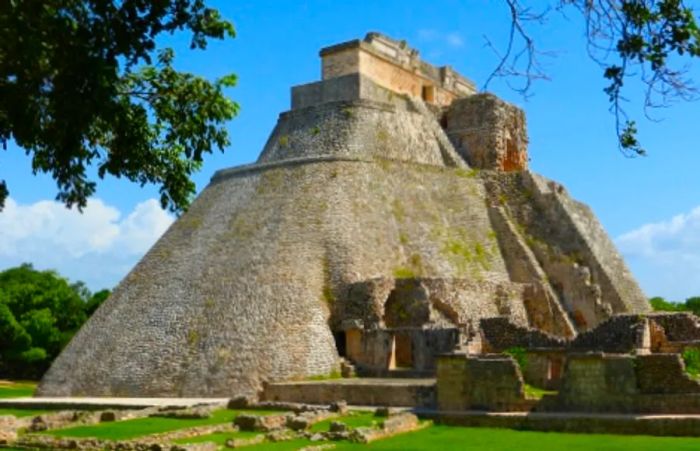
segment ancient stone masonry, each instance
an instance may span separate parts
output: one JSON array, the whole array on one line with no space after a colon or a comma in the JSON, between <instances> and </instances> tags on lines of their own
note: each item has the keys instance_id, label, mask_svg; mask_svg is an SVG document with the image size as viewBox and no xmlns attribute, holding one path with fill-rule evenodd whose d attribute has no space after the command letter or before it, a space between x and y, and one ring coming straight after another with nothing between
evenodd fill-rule
<instances>
[{"instance_id":1,"label":"ancient stone masonry","mask_svg":"<svg viewBox=\"0 0 700 451\"><path fill-rule=\"evenodd\" d=\"M551 411L642 413L700 413L700 381L688 375L681 353L688 348L700 348L697 327L699 319L689 313L655 313L642 315L615 315L595 328L568 340L551 336L538 330L517 325L505 317L481 319L482 352L500 353L466 356L459 353L451 353L438 357L438 401L445 399L443 409L452 410L456 404L467 402L480 385L454 363L466 359L487 366L491 357L518 351L524 365L520 369L524 383L544 389L559 390L556 394L547 395L537 402L518 405L525 410ZM462 394L456 397L455 378L463 382ZM483 407L488 410L499 410L496 398ZM500 378L509 377L510 371L501 370Z\"/></svg>"},{"instance_id":2,"label":"ancient stone masonry","mask_svg":"<svg viewBox=\"0 0 700 451\"><path fill-rule=\"evenodd\" d=\"M437 68L420 60L418 51L409 47L405 41L398 41L377 33L370 33L362 40L355 40L322 49L320 53L322 58L322 80L327 80L350 74L363 74L381 86L396 93L421 98L428 103L447 107L455 98L476 93L474 84L447 66Z\"/></svg>"},{"instance_id":3,"label":"ancient stone masonry","mask_svg":"<svg viewBox=\"0 0 700 451\"><path fill-rule=\"evenodd\" d=\"M619 313L647 313L647 301L591 210L570 198L562 186L528 171L526 120L523 111L489 94L475 92L474 84L448 67L437 68L423 61L406 43L372 32L362 39L322 49L322 81L292 88L292 109L282 113L256 163L219 171L195 201L134 268L56 360L38 389L44 395L193 396L254 395L264 384L332 376L342 371L368 376L424 376L436 373L438 355L456 350L473 353L482 352L481 319L505 316L515 329L502 328L501 332L535 330L548 340L570 340ZM653 330L650 341L664 346L661 333ZM486 334L489 347L499 341Z\"/></svg>"},{"instance_id":4,"label":"ancient stone masonry","mask_svg":"<svg viewBox=\"0 0 700 451\"><path fill-rule=\"evenodd\" d=\"M491 94L478 94L454 101L445 114L446 131L458 151L473 168L496 170L504 172L527 170L528 160L527 147L528 139L526 133L525 116L522 110L499 99Z\"/></svg>"}]
</instances>

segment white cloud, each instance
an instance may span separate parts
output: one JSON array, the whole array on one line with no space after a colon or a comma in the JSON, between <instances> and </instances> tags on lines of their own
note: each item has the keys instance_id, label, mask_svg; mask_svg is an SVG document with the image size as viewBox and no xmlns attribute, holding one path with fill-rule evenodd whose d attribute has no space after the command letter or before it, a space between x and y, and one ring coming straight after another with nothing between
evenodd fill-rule
<instances>
[{"instance_id":1,"label":"white cloud","mask_svg":"<svg viewBox=\"0 0 700 451\"><path fill-rule=\"evenodd\" d=\"M41 201L23 206L9 197L0 216L0 268L6 268L29 262L39 269L54 269L72 280L83 280L93 289L112 288L165 231L173 221L173 217L162 210L155 199L150 199L139 204L125 216L116 208L106 204L101 199L91 199L82 214L74 209L69 209L54 201Z\"/></svg>"},{"instance_id":2,"label":"white cloud","mask_svg":"<svg viewBox=\"0 0 700 451\"><path fill-rule=\"evenodd\" d=\"M687 213L677 215L669 220L643 225L618 237L616 243L647 293L652 296L659 295L674 300L683 300L688 297L700 295L700 205Z\"/></svg>"},{"instance_id":3,"label":"white cloud","mask_svg":"<svg viewBox=\"0 0 700 451\"><path fill-rule=\"evenodd\" d=\"M452 48L459 48L464 45L464 41L460 33L456 32L444 32L433 29L420 29L418 32L418 39L427 43L444 44Z\"/></svg>"}]
</instances>

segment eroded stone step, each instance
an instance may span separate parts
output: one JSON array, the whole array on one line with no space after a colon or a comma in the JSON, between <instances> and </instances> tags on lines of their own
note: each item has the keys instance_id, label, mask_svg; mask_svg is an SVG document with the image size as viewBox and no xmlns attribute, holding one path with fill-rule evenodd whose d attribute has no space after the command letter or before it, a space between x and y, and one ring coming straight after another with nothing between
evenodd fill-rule
<instances>
[{"instance_id":1,"label":"eroded stone step","mask_svg":"<svg viewBox=\"0 0 700 451\"><path fill-rule=\"evenodd\" d=\"M369 406L424 407L434 406L435 401L435 394L436 380L432 378L351 378L316 381L301 381L274 383L266 385L262 396L263 400L293 402L315 404L329 404L336 401L343 400L352 405Z\"/></svg>"}]
</instances>

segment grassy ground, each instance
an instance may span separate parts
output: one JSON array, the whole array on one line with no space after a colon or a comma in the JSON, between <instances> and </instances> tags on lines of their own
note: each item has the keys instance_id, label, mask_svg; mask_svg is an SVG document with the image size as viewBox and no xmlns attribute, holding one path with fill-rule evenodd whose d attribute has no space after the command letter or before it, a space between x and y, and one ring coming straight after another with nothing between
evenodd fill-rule
<instances>
[{"instance_id":1,"label":"grassy ground","mask_svg":"<svg viewBox=\"0 0 700 451\"><path fill-rule=\"evenodd\" d=\"M151 417L114 422L88 426L82 426L50 431L45 433L59 437L88 438L86 437L108 440L126 440L153 434L168 432L180 429L232 422L236 416L242 413L252 413L258 415L274 414L280 412L266 411L251 411L222 409L214 412L211 418L201 419L186 419Z\"/></svg>"},{"instance_id":2,"label":"grassy ground","mask_svg":"<svg viewBox=\"0 0 700 451\"><path fill-rule=\"evenodd\" d=\"M700 438L692 438L606 435L592 434L579 434L549 433L480 428L467 428L440 426L433 426L416 432L404 434L375 442L368 445L339 444L336 451L353 450L363 447L369 449L391 451L404 451L442 449L446 450L459 449L498 451L561 451L620 451L624 450L645 451L687 451L700 449Z\"/></svg>"},{"instance_id":3,"label":"grassy ground","mask_svg":"<svg viewBox=\"0 0 700 451\"><path fill-rule=\"evenodd\" d=\"M32 396L36 388L37 382L18 382L0 381L0 398L30 397Z\"/></svg>"},{"instance_id":4,"label":"grassy ground","mask_svg":"<svg viewBox=\"0 0 700 451\"><path fill-rule=\"evenodd\" d=\"M19 418L23 417L40 415L48 412L47 410L31 409L24 409L4 408L0 408L0 416L9 415L14 416Z\"/></svg>"},{"instance_id":5,"label":"grassy ground","mask_svg":"<svg viewBox=\"0 0 700 451\"><path fill-rule=\"evenodd\" d=\"M343 423L352 428L371 426L375 423L379 423L382 419L374 416L373 412L352 412L348 415L341 418L324 420L315 424L311 427L311 432L324 432L328 431L331 423L335 421Z\"/></svg>"}]
</instances>

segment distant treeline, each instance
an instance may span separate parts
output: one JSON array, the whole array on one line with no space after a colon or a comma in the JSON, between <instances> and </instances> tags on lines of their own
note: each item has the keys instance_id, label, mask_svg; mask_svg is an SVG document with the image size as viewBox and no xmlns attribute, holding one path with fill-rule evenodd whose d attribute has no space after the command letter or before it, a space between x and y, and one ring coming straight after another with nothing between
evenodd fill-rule
<instances>
[{"instance_id":1,"label":"distant treeline","mask_svg":"<svg viewBox=\"0 0 700 451\"><path fill-rule=\"evenodd\" d=\"M700 296L688 297L684 302L678 302L668 301L662 297L652 297L649 301L654 311L662 311L679 312L688 311L700 316Z\"/></svg>"},{"instance_id":2,"label":"distant treeline","mask_svg":"<svg viewBox=\"0 0 700 451\"><path fill-rule=\"evenodd\" d=\"M37 271L30 264L23 265L0 272L0 378L14 378L37 379L46 371L53 360L88 318L109 295L110 290L103 290L93 293L80 281L71 283L54 271Z\"/></svg>"}]
</instances>

